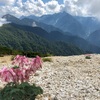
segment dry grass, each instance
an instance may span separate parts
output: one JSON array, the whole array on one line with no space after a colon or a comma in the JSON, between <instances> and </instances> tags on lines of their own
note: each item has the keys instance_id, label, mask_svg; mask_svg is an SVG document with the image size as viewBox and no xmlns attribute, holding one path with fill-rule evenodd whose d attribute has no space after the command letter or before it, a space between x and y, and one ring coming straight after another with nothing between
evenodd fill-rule
<instances>
[{"instance_id":1,"label":"dry grass","mask_svg":"<svg viewBox=\"0 0 100 100\"><path fill-rule=\"evenodd\" d=\"M52 62L52 58L50 58L44 57L46 58L42 58L43 62Z\"/></svg>"},{"instance_id":2,"label":"dry grass","mask_svg":"<svg viewBox=\"0 0 100 100\"><path fill-rule=\"evenodd\" d=\"M4 66L8 66L12 63L11 62L12 55L8 56L6 56L0 57L0 67Z\"/></svg>"}]
</instances>

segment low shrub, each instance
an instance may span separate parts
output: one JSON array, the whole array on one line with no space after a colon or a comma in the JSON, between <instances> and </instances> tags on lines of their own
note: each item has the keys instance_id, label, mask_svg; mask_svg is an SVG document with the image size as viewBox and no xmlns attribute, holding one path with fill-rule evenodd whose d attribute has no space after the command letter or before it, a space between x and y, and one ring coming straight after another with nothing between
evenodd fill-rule
<instances>
[{"instance_id":1,"label":"low shrub","mask_svg":"<svg viewBox=\"0 0 100 100\"><path fill-rule=\"evenodd\" d=\"M12 82L13 83L9 83L1 90L0 91L0 100L35 100L36 96L43 93L43 89L42 91L41 87L38 87L34 85L36 84L31 85L27 82L24 82L20 84L15 84Z\"/></svg>"},{"instance_id":2,"label":"low shrub","mask_svg":"<svg viewBox=\"0 0 100 100\"><path fill-rule=\"evenodd\" d=\"M47 53L46 52L45 57L49 57L54 55L53 54Z\"/></svg>"},{"instance_id":3,"label":"low shrub","mask_svg":"<svg viewBox=\"0 0 100 100\"><path fill-rule=\"evenodd\" d=\"M12 62L16 56L17 55L12 55L11 60Z\"/></svg>"},{"instance_id":4,"label":"low shrub","mask_svg":"<svg viewBox=\"0 0 100 100\"><path fill-rule=\"evenodd\" d=\"M0 57L4 57L4 55L2 54L0 54Z\"/></svg>"},{"instance_id":5,"label":"low shrub","mask_svg":"<svg viewBox=\"0 0 100 100\"><path fill-rule=\"evenodd\" d=\"M50 58L42 58L43 62L52 62L52 59Z\"/></svg>"},{"instance_id":6,"label":"low shrub","mask_svg":"<svg viewBox=\"0 0 100 100\"><path fill-rule=\"evenodd\" d=\"M85 59L91 59L91 55L87 55L86 54Z\"/></svg>"}]
</instances>

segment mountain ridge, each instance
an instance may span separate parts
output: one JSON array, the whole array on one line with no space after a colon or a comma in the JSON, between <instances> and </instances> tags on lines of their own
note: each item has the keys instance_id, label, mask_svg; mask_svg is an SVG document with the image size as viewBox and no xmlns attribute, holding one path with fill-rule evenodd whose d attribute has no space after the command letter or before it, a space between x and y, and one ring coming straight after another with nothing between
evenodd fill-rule
<instances>
[{"instance_id":1,"label":"mountain ridge","mask_svg":"<svg viewBox=\"0 0 100 100\"><path fill-rule=\"evenodd\" d=\"M71 35L78 36L84 38L85 37L85 33L83 29L82 28L81 24L72 16L69 14L65 12L61 12L63 13L58 13L50 15L44 15L38 18L39 22L43 22L43 23L51 25L60 29L65 32L68 32L73 34Z\"/></svg>"},{"instance_id":2,"label":"mountain ridge","mask_svg":"<svg viewBox=\"0 0 100 100\"><path fill-rule=\"evenodd\" d=\"M69 43L59 42L61 41L57 42L51 42L42 37L41 38L38 34L34 34L34 32L26 31L22 29L18 28L23 26L21 25L22 26L15 24L5 24L7 25L2 25L4 26L0 27L0 44L1 44L8 47L12 49L20 50L29 51L37 52L45 54L49 53L55 55L69 55L80 54L84 52L77 47L73 45L67 44ZM39 30L34 29L34 30L39 31ZM39 28L42 30L44 29ZM27 27L26 25L25 28ZM16 27L17 26L19 27Z\"/></svg>"},{"instance_id":3,"label":"mountain ridge","mask_svg":"<svg viewBox=\"0 0 100 100\"><path fill-rule=\"evenodd\" d=\"M41 37L46 39L50 41L61 41L67 43L73 44L80 48L81 49L85 51L89 51L91 52L98 53L100 52L100 48L96 45L95 47L95 44L91 43L91 42L80 37L71 35L72 34L67 32L65 35L61 30L55 29L54 27L48 32L47 30L49 30L46 28L51 27L53 26L47 26L47 24L43 25L45 24L43 22L41 27L41 25L39 26L37 25L33 27L30 25L32 25L32 21L34 21L34 20L26 18L21 19L21 20L17 18L17 20L20 20L21 21L21 25L18 21L14 20L16 21L13 20L13 22L11 19L12 23L18 24L20 25L15 27L18 27L20 29L22 28L24 31L33 32L38 35L41 36ZM46 16L45 14L44 18ZM52 30L53 28L54 28L54 30ZM50 16L52 16L51 14ZM14 18L15 20L15 17Z\"/></svg>"}]
</instances>

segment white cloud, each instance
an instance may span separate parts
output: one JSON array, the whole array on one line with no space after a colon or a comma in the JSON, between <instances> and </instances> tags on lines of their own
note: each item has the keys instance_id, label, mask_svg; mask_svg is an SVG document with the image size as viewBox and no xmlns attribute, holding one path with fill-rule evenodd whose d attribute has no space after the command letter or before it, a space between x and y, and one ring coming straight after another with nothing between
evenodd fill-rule
<instances>
[{"instance_id":1,"label":"white cloud","mask_svg":"<svg viewBox=\"0 0 100 100\"><path fill-rule=\"evenodd\" d=\"M23 7L22 0L18 0L16 3L18 7Z\"/></svg>"},{"instance_id":2,"label":"white cloud","mask_svg":"<svg viewBox=\"0 0 100 100\"><path fill-rule=\"evenodd\" d=\"M24 4L23 2L23 6L22 9L25 15L29 15L33 14L38 15L36 16L42 15L46 13L44 7L44 2L43 4L42 0L36 0L38 1L32 0L27 0Z\"/></svg>"},{"instance_id":3,"label":"white cloud","mask_svg":"<svg viewBox=\"0 0 100 100\"><path fill-rule=\"evenodd\" d=\"M73 15L88 16L95 16L99 18L100 17L100 13L99 11L100 7L99 3L100 5L100 0L90 0L92 1L88 0L63 0L63 4L59 4L57 0L49 0L47 1L49 2L45 3L41 0L28 0L25 2L22 1L24 0L0 0L0 3L4 3L6 5L1 5L0 8L0 16L4 15L5 14L9 13L18 17L22 16L23 15L27 16L30 15L34 14L35 15L40 16L46 14L51 14L56 13L61 11L65 11Z\"/></svg>"},{"instance_id":4,"label":"white cloud","mask_svg":"<svg viewBox=\"0 0 100 100\"><path fill-rule=\"evenodd\" d=\"M58 1L54 0L50 1L45 4L45 8L48 14L49 13L56 13L60 11L60 8L61 10L59 3L58 5Z\"/></svg>"},{"instance_id":5,"label":"white cloud","mask_svg":"<svg viewBox=\"0 0 100 100\"><path fill-rule=\"evenodd\" d=\"M19 17L23 14L23 12L19 7L7 6L1 6L0 8L2 13L0 13L0 16L2 16L6 14L11 14L16 16Z\"/></svg>"},{"instance_id":6,"label":"white cloud","mask_svg":"<svg viewBox=\"0 0 100 100\"><path fill-rule=\"evenodd\" d=\"M27 16L33 14L37 15L35 16L40 16L45 14L49 14L56 13L60 11L60 4L59 6L58 1L54 0L48 1L50 2L45 3L41 0L27 0L26 2L22 2L22 0L17 0L16 3L15 7L14 5L0 6L1 12L3 13L0 13L0 17L1 16L7 13L14 15L18 17L22 16L23 15Z\"/></svg>"},{"instance_id":7,"label":"white cloud","mask_svg":"<svg viewBox=\"0 0 100 100\"><path fill-rule=\"evenodd\" d=\"M0 18L0 27L4 24L9 23L5 20L7 19Z\"/></svg>"},{"instance_id":8,"label":"white cloud","mask_svg":"<svg viewBox=\"0 0 100 100\"><path fill-rule=\"evenodd\" d=\"M90 0L92 1L88 0L64 0L64 10L68 12L73 15L87 16L95 16L99 18L100 14L100 10L99 12L100 6L100 0Z\"/></svg>"},{"instance_id":9,"label":"white cloud","mask_svg":"<svg viewBox=\"0 0 100 100\"><path fill-rule=\"evenodd\" d=\"M88 4L88 0L69 0L71 1L67 0L64 0L64 6L65 6L64 10L69 13L73 15L87 15L88 12L87 12L89 5Z\"/></svg>"},{"instance_id":10,"label":"white cloud","mask_svg":"<svg viewBox=\"0 0 100 100\"><path fill-rule=\"evenodd\" d=\"M92 0L91 4L88 11L89 12L100 19L100 0Z\"/></svg>"},{"instance_id":11,"label":"white cloud","mask_svg":"<svg viewBox=\"0 0 100 100\"><path fill-rule=\"evenodd\" d=\"M14 4L16 0L0 0L1 5L2 4L9 5L13 5Z\"/></svg>"},{"instance_id":12,"label":"white cloud","mask_svg":"<svg viewBox=\"0 0 100 100\"><path fill-rule=\"evenodd\" d=\"M56 13L60 11L60 4L59 6L58 1L54 0L48 1L50 2L45 3L41 0L28 0L24 3L23 4L22 9L24 9L22 10L26 12L25 15L27 12L27 15L34 14L38 16L46 14L55 13Z\"/></svg>"}]
</instances>

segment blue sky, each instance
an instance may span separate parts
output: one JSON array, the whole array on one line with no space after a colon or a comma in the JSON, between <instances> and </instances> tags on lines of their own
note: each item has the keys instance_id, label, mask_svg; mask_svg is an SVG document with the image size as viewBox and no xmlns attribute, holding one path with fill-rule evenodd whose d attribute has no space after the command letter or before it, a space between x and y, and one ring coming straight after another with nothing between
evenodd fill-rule
<instances>
[{"instance_id":1,"label":"blue sky","mask_svg":"<svg viewBox=\"0 0 100 100\"><path fill-rule=\"evenodd\" d=\"M58 4L62 4L63 2L63 0L56 0L60 3ZM44 4L45 3L49 1L52 1L50 0L43 0ZM23 0L24 3L26 0Z\"/></svg>"},{"instance_id":2,"label":"blue sky","mask_svg":"<svg viewBox=\"0 0 100 100\"><path fill-rule=\"evenodd\" d=\"M56 0L60 3L58 4L62 4L63 2L63 0ZM47 2L51 0L43 0L43 2ZM25 1L26 0L24 0L24 1Z\"/></svg>"},{"instance_id":3,"label":"blue sky","mask_svg":"<svg viewBox=\"0 0 100 100\"><path fill-rule=\"evenodd\" d=\"M63 2L63 0L56 0L60 3L58 4L62 4ZM43 0L43 2L47 2L51 0ZM24 0L24 1L25 1L26 0Z\"/></svg>"},{"instance_id":4,"label":"blue sky","mask_svg":"<svg viewBox=\"0 0 100 100\"><path fill-rule=\"evenodd\" d=\"M4 15L9 13L10 14L15 15L13 16L19 17L23 15L25 16L34 15L39 16L47 14L52 14L62 12L64 11L72 15L77 16L93 16L99 18L100 18L100 0L0 0L0 17Z\"/></svg>"}]
</instances>

